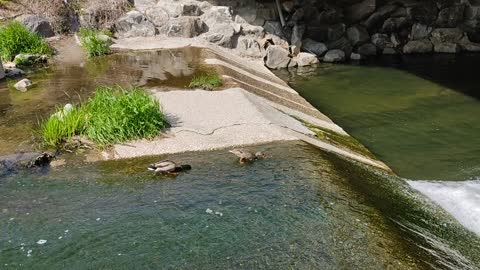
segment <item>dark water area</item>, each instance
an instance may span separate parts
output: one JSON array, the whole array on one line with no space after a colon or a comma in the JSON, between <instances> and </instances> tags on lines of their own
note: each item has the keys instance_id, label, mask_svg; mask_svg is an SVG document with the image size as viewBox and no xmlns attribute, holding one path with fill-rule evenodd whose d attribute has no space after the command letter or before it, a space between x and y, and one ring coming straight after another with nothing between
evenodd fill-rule
<instances>
[{"instance_id":1,"label":"dark water area","mask_svg":"<svg viewBox=\"0 0 480 270\"><path fill-rule=\"evenodd\" d=\"M437 207L415 195L401 179L379 175L361 166L328 154L308 145L293 142L260 146L270 157L253 164L242 165L227 151L178 154L169 158L192 165L192 171L177 177L157 176L146 170L146 166L160 157L72 165L42 173L19 172L0 179L0 260L2 269L134 269L474 269L480 262L480 252L473 247L480 245L480 239L467 231Z\"/></svg>"}]
</instances>

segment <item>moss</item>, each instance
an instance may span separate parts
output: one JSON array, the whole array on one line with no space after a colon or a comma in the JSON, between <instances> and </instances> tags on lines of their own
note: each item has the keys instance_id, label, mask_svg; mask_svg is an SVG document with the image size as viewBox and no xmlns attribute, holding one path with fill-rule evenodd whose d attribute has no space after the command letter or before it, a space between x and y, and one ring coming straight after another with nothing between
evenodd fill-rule
<instances>
[{"instance_id":1,"label":"moss","mask_svg":"<svg viewBox=\"0 0 480 270\"><path fill-rule=\"evenodd\" d=\"M219 88L222 84L222 80L219 74L215 72L209 72L211 73L206 73L195 76L194 76L189 85L190 88L200 88L206 90L213 90Z\"/></svg>"}]
</instances>

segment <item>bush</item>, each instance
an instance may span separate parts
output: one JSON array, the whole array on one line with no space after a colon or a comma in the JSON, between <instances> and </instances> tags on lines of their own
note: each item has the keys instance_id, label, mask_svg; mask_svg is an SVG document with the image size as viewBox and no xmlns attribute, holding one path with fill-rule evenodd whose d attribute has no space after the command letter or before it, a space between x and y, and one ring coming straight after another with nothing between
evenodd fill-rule
<instances>
[{"instance_id":1,"label":"bush","mask_svg":"<svg viewBox=\"0 0 480 270\"><path fill-rule=\"evenodd\" d=\"M36 34L31 32L20 23L18 22L12 22L7 25L0 28L0 58L5 61L9 61L13 60L14 56L21 53L28 54L38 54L53 55L53 49L49 45L43 38Z\"/></svg>"},{"instance_id":2,"label":"bush","mask_svg":"<svg viewBox=\"0 0 480 270\"><path fill-rule=\"evenodd\" d=\"M43 141L46 146L55 146L63 142L76 135L85 136L90 140L102 147L135 139L145 138L149 139L158 135L162 129L166 127L167 123L158 101L147 94L144 90L136 88L128 90L118 87L111 88L107 87L101 87L96 90L96 94L85 103L75 107L67 113L63 115L63 108L57 110L57 112L41 124L41 130Z\"/></svg>"},{"instance_id":3,"label":"bush","mask_svg":"<svg viewBox=\"0 0 480 270\"><path fill-rule=\"evenodd\" d=\"M207 73L196 76L194 76L189 85L190 88L201 88L207 90L213 90L221 86L222 85L222 81L220 77L217 73L211 72L212 73Z\"/></svg>"},{"instance_id":4,"label":"bush","mask_svg":"<svg viewBox=\"0 0 480 270\"><path fill-rule=\"evenodd\" d=\"M81 28L79 34L81 41L82 45L87 51L89 57L101 56L110 53L110 41L108 36L106 33L89 28Z\"/></svg>"}]
</instances>

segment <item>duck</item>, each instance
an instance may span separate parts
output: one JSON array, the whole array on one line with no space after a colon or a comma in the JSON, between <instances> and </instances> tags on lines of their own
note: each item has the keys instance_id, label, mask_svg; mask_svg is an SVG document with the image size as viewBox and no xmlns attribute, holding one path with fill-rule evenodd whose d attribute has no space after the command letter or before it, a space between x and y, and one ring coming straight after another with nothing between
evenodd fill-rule
<instances>
[{"instance_id":1,"label":"duck","mask_svg":"<svg viewBox=\"0 0 480 270\"><path fill-rule=\"evenodd\" d=\"M252 162L256 160L265 158L265 154L264 153L259 151L254 154L250 151L245 149L239 148L240 149L235 149L228 151L231 153L235 155L240 158L240 163Z\"/></svg>"},{"instance_id":2,"label":"duck","mask_svg":"<svg viewBox=\"0 0 480 270\"><path fill-rule=\"evenodd\" d=\"M53 154L47 152L43 152L34 159L27 164L28 169L29 168L38 167L43 167L48 165L54 159L56 159L56 156Z\"/></svg>"},{"instance_id":3,"label":"duck","mask_svg":"<svg viewBox=\"0 0 480 270\"><path fill-rule=\"evenodd\" d=\"M174 162L170 160L164 160L150 165L148 168L149 171L154 171L155 173L170 174L177 174L177 173L186 171L191 170L192 167L189 165L178 165Z\"/></svg>"}]
</instances>

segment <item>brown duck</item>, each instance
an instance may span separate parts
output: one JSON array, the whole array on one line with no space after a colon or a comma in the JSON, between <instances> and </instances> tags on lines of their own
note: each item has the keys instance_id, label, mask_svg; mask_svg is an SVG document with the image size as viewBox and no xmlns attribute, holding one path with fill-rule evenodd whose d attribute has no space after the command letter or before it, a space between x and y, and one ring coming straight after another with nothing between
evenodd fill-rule
<instances>
[{"instance_id":1,"label":"brown duck","mask_svg":"<svg viewBox=\"0 0 480 270\"><path fill-rule=\"evenodd\" d=\"M240 163L252 162L259 159L265 158L265 154L262 152L256 152L255 154L252 152L248 150L239 148L240 149L235 149L228 151L231 153L235 155L239 158Z\"/></svg>"},{"instance_id":2,"label":"brown duck","mask_svg":"<svg viewBox=\"0 0 480 270\"><path fill-rule=\"evenodd\" d=\"M154 171L155 173L170 174L175 174L189 170L191 170L191 166L189 165L178 165L174 162L170 160L164 160L150 165L147 170Z\"/></svg>"}]
</instances>

